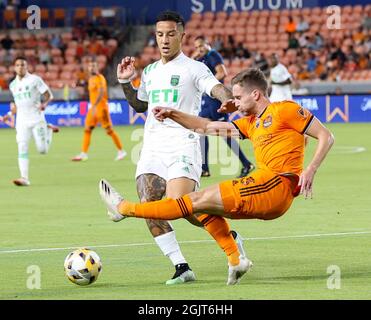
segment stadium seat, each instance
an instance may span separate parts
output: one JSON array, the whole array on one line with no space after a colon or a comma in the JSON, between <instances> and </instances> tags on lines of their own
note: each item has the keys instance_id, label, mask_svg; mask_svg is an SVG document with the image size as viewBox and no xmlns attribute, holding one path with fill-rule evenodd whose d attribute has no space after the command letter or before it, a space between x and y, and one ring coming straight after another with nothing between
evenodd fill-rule
<instances>
[{"instance_id":1,"label":"stadium seat","mask_svg":"<svg viewBox=\"0 0 371 320\"><path fill-rule=\"evenodd\" d=\"M215 16L214 12L208 11L203 14L203 18L206 20L214 20Z\"/></svg>"}]
</instances>

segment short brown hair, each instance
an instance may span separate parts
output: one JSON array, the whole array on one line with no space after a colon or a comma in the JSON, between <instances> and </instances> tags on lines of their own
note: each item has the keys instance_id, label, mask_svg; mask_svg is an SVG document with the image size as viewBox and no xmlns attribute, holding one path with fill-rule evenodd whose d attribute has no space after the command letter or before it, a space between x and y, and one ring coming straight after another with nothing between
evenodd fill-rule
<instances>
[{"instance_id":1,"label":"short brown hair","mask_svg":"<svg viewBox=\"0 0 371 320\"><path fill-rule=\"evenodd\" d=\"M232 86L237 84L249 90L259 89L266 97L267 95L268 84L264 74L260 69L256 68L250 68L248 69L243 71L239 73L231 80Z\"/></svg>"}]
</instances>

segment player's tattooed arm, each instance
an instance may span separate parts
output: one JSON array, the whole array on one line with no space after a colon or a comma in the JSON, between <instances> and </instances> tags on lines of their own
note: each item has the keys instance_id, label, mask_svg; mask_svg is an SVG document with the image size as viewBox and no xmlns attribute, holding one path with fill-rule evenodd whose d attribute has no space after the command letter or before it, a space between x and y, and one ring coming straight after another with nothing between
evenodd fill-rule
<instances>
[{"instance_id":1,"label":"player's tattooed arm","mask_svg":"<svg viewBox=\"0 0 371 320\"><path fill-rule=\"evenodd\" d=\"M166 181L160 177L156 175L152 174L142 174L137 179L137 192L140 199L140 202L144 202L160 200L162 199L166 191ZM147 225L153 237L156 237L169 232L173 231L172 227L167 221L163 220L146 219Z\"/></svg>"},{"instance_id":2,"label":"player's tattooed arm","mask_svg":"<svg viewBox=\"0 0 371 320\"><path fill-rule=\"evenodd\" d=\"M212 97L217 99L221 102L223 103L227 101L228 100L233 99L233 96L231 91L223 85L222 84L218 84L214 86L211 91L211 95Z\"/></svg>"},{"instance_id":3,"label":"player's tattooed arm","mask_svg":"<svg viewBox=\"0 0 371 320\"><path fill-rule=\"evenodd\" d=\"M147 111L148 107L148 103L144 101L139 100L137 97L137 90L132 87L131 83L125 83L121 84L123 90L126 98L130 105L135 111L141 113Z\"/></svg>"}]
</instances>

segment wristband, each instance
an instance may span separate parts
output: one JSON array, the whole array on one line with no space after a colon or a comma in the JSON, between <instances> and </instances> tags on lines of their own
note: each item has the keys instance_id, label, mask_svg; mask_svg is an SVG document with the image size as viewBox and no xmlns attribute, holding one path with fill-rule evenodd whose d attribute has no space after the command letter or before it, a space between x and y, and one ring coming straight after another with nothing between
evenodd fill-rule
<instances>
[{"instance_id":1,"label":"wristband","mask_svg":"<svg viewBox=\"0 0 371 320\"><path fill-rule=\"evenodd\" d=\"M117 79L120 84L124 84L132 82L128 79Z\"/></svg>"},{"instance_id":2,"label":"wristband","mask_svg":"<svg viewBox=\"0 0 371 320\"><path fill-rule=\"evenodd\" d=\"M10 110L7 114L8 116L12 116L13 114Z\"/></svg>"}]
</instances>

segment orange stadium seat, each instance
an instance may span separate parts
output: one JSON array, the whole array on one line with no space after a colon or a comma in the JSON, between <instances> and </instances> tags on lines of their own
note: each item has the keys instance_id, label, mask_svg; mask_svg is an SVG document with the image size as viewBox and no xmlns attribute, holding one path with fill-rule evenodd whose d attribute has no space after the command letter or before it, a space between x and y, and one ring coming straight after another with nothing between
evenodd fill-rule
<instances>
[{"instance_id":1,"label":"orange stadium seat","mask_svg":"<svg viewBox=\"0 0 371 320\"><path fill-rule=\"evenodd\" d=\"M241 16L238 18L243 19L247 19L251 16L250 15L249 11L241 11L239 16Z\"/></svg>"},{"instance_id":2,"label":"orange stadium seat","mask_svg":"<svg viewBox=\"0 0 371 320\"><path fill-rule=\"evenodd\" d=\"M220 12L217 12L215 16L216 18L216 20L226 20L228 16L227 12L223 11L218 11Z\"/></svg>"},{"instance_id":3,"label":"orange stadium seat","mask_svg":"<svg viewBox=\"0 0 371 320\"><path fill-rule=\"evenodd\" d=\"M198 13L192 13L191 16L191 20L198 20L198 21L202 19L202 14Z\"/></svg>"},{"instance_id":4,"label":"orange stadium seat","mask_svg":"<svg viewBox=\"0 0 371 320\"><path fill-rule=\"evenodd\" d=\"M238 28L245 28L245 27L247 23L247 19L242 18L238 18L240 19L236 20L236 24L235 27Z\"/></svg>"},{"instance_id":5,"label":"orange stadium seat","mask_svg":"<svg viewBox=\"0 0 371 320\"><path fill-rule=\"evenodd\" d=\"M215 17L215 16L214 12L208 11L203 14L203 17L205 20L209 19L213 20Z\"/></svg>"},{"instance_id":6,"label":"orange stadium seat","mask_svg":"<svg viewBox=\"0 0 371 320\"><path fill-rule=\"evenodd\" d=\"M240 12L238 11L232 11L229 16L229 20L230 19L236 20L239 19L240 15Z\"/></svg>"}]
</instances>

